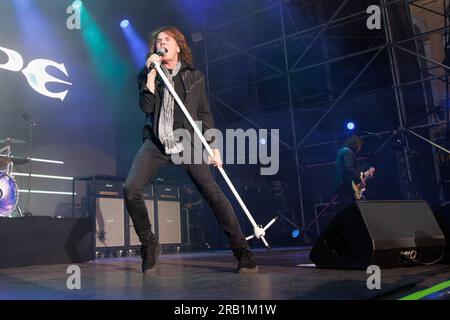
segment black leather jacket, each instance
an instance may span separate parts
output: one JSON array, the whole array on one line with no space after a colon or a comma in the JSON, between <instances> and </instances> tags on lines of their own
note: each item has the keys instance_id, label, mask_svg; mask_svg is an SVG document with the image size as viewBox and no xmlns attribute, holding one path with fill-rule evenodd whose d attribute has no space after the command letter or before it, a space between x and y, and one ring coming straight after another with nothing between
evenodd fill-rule
<instances>
[{"instance_id":1,"label":"black leather jacket","mask_svg":"<svg viewBox=\"0 0 450 320\"><path fill-rule=\"evenodd\" d=\"M214 127L214 121L210 110L210 106L206 95L205 78L200 71L186 65L182 64L180 74L186 93L184 104L192 117L194 121L201 121L203 134L207 130ZM144 131L143 138L146 139L158 140L158 125L164 90L164 82L158 75L155 80L155 94L151 93L146 86L147 76L148 70L144 67L139 73L137 77L139 92L139 105L142 111L146 113L146 120L144 126ZM190 131L192 138L195 133L187 119L183 114L183 127ZM206 136L205 137L211 147L214 147L213 142L213 138Z\"/></svg>"}]
</instances>

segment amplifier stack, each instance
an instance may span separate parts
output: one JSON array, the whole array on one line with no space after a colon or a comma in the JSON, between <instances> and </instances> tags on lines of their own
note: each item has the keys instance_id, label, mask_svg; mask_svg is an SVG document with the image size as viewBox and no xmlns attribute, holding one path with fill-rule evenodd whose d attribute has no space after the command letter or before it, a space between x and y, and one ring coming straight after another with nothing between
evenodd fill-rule
<instances>
[{"instance_id":1,"label":"amplifier stack","mask_svg":"<svg viewBox=\"0 0 450 320\"><path fill-rule=\"evenodd\" d=\"M107 255L120 256L135 252L140 248L140 243L135 231L132 221L126 209L123 193L124 180L119 178L107 176L74 177L74 191L76 181L84 182L85 197L81 198L83 214L95 220L95 239L91 239L95 244L97 256L103 256ZM182 244L181 202L180 188L174 185L150 184L144 190L144 198L152 228L162 246L178 246Z\"/></svg>"}]
</instances>

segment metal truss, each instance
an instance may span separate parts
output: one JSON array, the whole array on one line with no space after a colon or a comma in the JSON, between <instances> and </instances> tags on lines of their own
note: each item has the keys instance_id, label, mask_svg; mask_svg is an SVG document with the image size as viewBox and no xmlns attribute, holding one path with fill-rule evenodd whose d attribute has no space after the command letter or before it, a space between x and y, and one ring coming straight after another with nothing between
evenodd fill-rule
<instances>
[{"instance_id":1,"label":"metal truss","mask_svg":"<svg viewBox=\"0 0 450 320\"><path fill-rule=\"evenodd\" d=\"M299 155L300 150L315 146L336 143L335 139L307 145L308 139L321 123L338 104L346 99L353 97L348 94L371 64L383 51L387 51L392 70L391 79L393 84L375 91L394 90L398 119L400 126L398 130L403 133L410 129L429 128L435 125L430 124L408 128L409 124L405 120L405 108L403 96L403 88L416 84L421 84L434 80L438 80L446 83L448 90L448 76L433 76L425 70L420 71L427 77L407 82L401 82L399 74L399 62L396 58L397 51L402 51L432 63L437 67L450 70L448 66L402 46L442 32L448 33L450 29L446 20L447 15L421 6L416 1L406 0L379 0L384 22L384 43L336 57L326 59L322 61L300 66L300 62L309 54L312 47L321 41L321 37L325 32L349 23L368 18L365 10L338 17L350 0L343 0L336 10L327 21L320 21L317 25L287 34L286 29L286 20L292 20L289 11L284 9L291 1L281 1L272 0L267 7L258 9L234 19L212 26L204 24L205 44L205 68L208 75L211 64L219 65L223 63L225 69L227 59L242 55L269 68L273 73L255 80L239 83L234 83L220 90L212 90L209 76L208 83L209 94L213 101L222 105L252 125L259 128L264 127L258 123L258 117L281 113L289 114L291 120L289 125L292 133L292 143L280 139L280 143L289 151L294 151L301 224L306 225L304 208L303 187L301 174L302 166ZM222 95L236 90L250 87L280 77L286 77L288 95L283 103L287 103L289 107L281 111L275 111L254 117L246 114L223 99ZM270 10L274 11L278 6L281 29L280 36L249 47L241 47L218 35L216 31L221 28L231 27L236 23ZM428 31L400 40L393 39L391 28L392 23L388 13L390 5L401 4L422 8L428 12L441 16L445 21L444 27ZM356 58L369 54L370 58L354 77L337 96L332 93L328 71L329 65L338 62L351 58ZM318 67L324 67L327 85L315 89L321 93L306 95L298 91L293 82L296 73ZM295 112L315 112L321 113L320 117L305 135L298 137L296 131ZM282 68L260 58L252 52L259 49L283 50L285 68ZM209 57L207 39L213 39L225 43L235 51L212 58ZM287 42L293 40L310 41L304 50L298 54L294 63L289 66ZM412 182L410 157L406 153L402 155L406 163L406 174L408 182ZM318 96L326 96L328 100L316 104L303 102ZM391 134L392 130L375 133L379 135ZM436 179L440 179L438 169L436 165ZM317 5L320 9L323 1L317 0ZM301 8L309 8L305 1L299 1L305 5ZM374 37L374 42L380 39L379 34ZM298 108L298 101L302 101L302 108ZM409 22L412 26L412 20L408 11ZM358 93L362 95L372 92L367 91ZM323 52L328 52L320 42ZM449 118L447 109L447 128ZM407 197L413 197L410 191ZM444 0L444 7L448 1ZM297 217L293 217L296 224ZM220 110L215 111L220 114Z\"/></svg>"}]
</instances>

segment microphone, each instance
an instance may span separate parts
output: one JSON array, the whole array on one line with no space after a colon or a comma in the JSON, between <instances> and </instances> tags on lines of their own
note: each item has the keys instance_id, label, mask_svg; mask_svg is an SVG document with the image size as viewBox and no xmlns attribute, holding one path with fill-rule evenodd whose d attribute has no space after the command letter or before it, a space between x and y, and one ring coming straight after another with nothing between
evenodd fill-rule
<instances>
[{"instance_id":1,"label":"microphone","mask_svg":"<svg viewBox=\"0 0 450 320\"><path fill-rule=\"evenodd\" d=\"M31 117L31 116L26 113L25 112L22 116L22 118L28 122L34 127L36 126L36 124L32 118Z\"/></svg>"},{"instance_id":2,"label":"microphone","mask_svg":"<svg viewBox=\"0 0 450 320\"><path fill-rule=\"evenodd\" d=\"M157 55L162 57L163 56L167 53L167 49L165 48L159 48L156 53ZM151 71L149 70L154 68L154 63L151 63L149 67L147 69L148 73L149 72Z\"/></svg>"},{"instance_id":3,"label":"microphone","mask_svg":"<svg viewBox=\"0 0 450 320\"><path fill-rule=\"evenodd\" d=\"M164 56L167 52L167 49L165 48L162 48L158 49L156 54L160 56Z\"/></svg>"}]
</instances>

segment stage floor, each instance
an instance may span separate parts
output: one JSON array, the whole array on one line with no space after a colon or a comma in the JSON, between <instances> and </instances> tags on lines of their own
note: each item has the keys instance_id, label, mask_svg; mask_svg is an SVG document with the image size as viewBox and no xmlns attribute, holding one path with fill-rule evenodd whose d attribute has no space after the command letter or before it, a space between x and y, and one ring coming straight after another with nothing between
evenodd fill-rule
<instances>
[{"instance_id":1,"label":"stage floor","mask_svg":"<svg viewBox=\"0 0 450 320\"><path fill-rule=\"evenodd\" d=\"M271 253L260 249L254 251L261 271L257 274L238 274L234 273L236 263L230 251L216 251L196 253L161 254L157 269L151 274L143 275L140 270L140 257L106 258L79 264L81 271L81 290L68 290L66 284L69 276L66 272L68 265L53 265L0 269L0 299L132 299L197 300L283 300L310 299L348 299L352 300L367 299L397 299L443 282L450 279L450 265L440 264L429 266L419 266L381 270L381 290L369 290L365 284L369 275L363 270L329 270L297 265L310 263L308 256L310 247L272 249Z\"/></svg>"}]
</instances>

